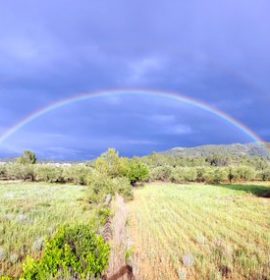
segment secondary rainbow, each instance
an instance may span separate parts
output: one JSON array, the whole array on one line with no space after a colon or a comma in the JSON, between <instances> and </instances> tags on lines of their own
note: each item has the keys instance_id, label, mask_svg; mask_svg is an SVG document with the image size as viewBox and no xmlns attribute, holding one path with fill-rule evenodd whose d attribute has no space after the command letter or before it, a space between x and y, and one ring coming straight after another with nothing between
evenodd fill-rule
<instances>
[{"instance_id":1,"label":"secondary rainbow","mask_svg":"<svg viewBox=\"0 0 270 280\"><path fill-rule=\"evenodd\" d=\"M178 102L182 102L186 104L192 105L215 115L219 118L229 123L240 130L245 134L251 138L251 140L259 144L264 145L262 139L254 132L242 123L227 114L216 108L204 102L183 95L175 92L169 92L153 90L135 89L114 89L112 90L107 90L99 91L88 93L84 93L78 94L68 98L58 101L35 111L21 120L1 135L0 140L0 144L6 140L12 135L29 123L49 112L68 105L73 103L82 101L103 96L104 97L114 95L147 95L155 97L156 96L173 99Z\"/></svg>"}]
</instances>

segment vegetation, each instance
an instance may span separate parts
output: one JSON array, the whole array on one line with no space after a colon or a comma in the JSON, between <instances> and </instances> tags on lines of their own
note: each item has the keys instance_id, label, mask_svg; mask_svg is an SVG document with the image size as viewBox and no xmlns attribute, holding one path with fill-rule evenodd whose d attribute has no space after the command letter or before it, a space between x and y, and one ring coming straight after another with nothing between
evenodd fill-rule
<instances>
[{"instance_id":1,"label":"vegetation","mask_svg":"<svg viewBox=\"0 0 270 280\"><path fill-rule=\"evenodd\" d=\"M159 279L235 279L239 280L246 279L266 280L270 279L270 261L269 257L270 247L270 222L269 218L270 204L264 197L266 192L270 192L270 186L254 185L222 185L218 186L195 184L182 185L163 183L155 183L135 190L135 199L128 204L131 218L129 231L135 247L135 254L134 266L140 268L137 278L150 280Z\"/></svg>"},{"instance_id":2,"label":"vegetation","mask_svg":"<svg viewBox=\"0 0 270 280\"><path fill-rule=\"evenodd\" d=\"M270 237L266 231L269 224L267 217L269 202L262 199L270 197L270 187L255 184L270 181L270 163L267 157L248 156L244 154L229 154L216 148L213 154L206 148L199 154L197 149L192 156L183 156L182 149L176 153L153 154L142 158L121 158L116 150L110 149L90 164L69 164L37 163L36 155L30 151L25 151L22 157L13 162L0 165L0 252L0 279L11 279L15 277L27 280L64 279L99 279L108 266L109 254L109 246L98 233L110 224L113 212L110 208L110 202L117 193L127 201L133 200L133 188L145 182L161 182L136 190L135 201L130 203L131 218L136 217L132 233L139 253L134 252L134 256L142 255L138 260L138 265L143 268L139 279L189 279L249 279L268 280ZM254 185L246 186L240 185L252 181ZM149 260L142 264L140 258ZM144 268L151 269L151 276ZM254 221L258 222L254 228Z\"/></svg>"},{"instance_id":3,"label":"vegetation","mask_svg":"<svg viewBox=\"0 0 270 280\"><path fill-rule=\"evenodd\" d=\"M17 162L21 164L35 164L37 160L35 153L31 151L27 150L26 150L21 157L17 159Z\"/></svg>"},{"instance_id":4,"label":"vegetation","mask_svg":"<svg viewBox=\"0 0 270 280\"><path fill-rule=\"evenodd\" d=\"M20 275L22 267L22 263L27 255L35 258L39 258L45 245L44 241L54 235L58 228L64 225L71 225L82 224L87 225L91 222L94 227L97 224L95 210L90 210L85 200L86 187L67 185L49 185L45 183L22 183L2 182L0 185L0 202L1 206L0 211L0 272L5 275L16 276Z\"/></svg>"},{"instance_id":5,"label":"vegetation","mask_svg":"<svg viewBox=\"0 0 270 280\"><path fill-rule=\"evenodd\" d=\"M109 255L110 249L108 244L106 244L102 237L97 235L89 225L78 225L74 226L67 226L60 228L53 238L47 242L44 253L41 259L36 261L29 257L23 267L23 275L22 279L29 280L42 279L89 279L95 277L101 277L108 265Z\"/></svg>"},{"instance_id":6,"label":"vegetation","mask_svg":"<svg viewBox=\"0 0 270 280\"><path fill-rule=\"evenodd\" d=\"M146 165L137 161L119 157L115 150L111 149L97 159L93 166L79 164L73 165L33 164L29 162L18 160L14 163L1 165L0 174L3 183L0 184L0 198L2 205L0 216L1 223L0 230L2 238L0 245L0 261L2 274L18 277L22 271L22 263L25 262L24 266L23 279L60 279L64 278L89 279L89 277L100 277L108 265L109 248L96 233L108 220L111 214L107 200L111 197L118 193L128 200L133 198L132 186L136 181L147 179L148 171ZM30 181L35 183L13 183L9 180L19 180ZM66 184L77 184L75 186Z\"/></svg>"}]
</instances>

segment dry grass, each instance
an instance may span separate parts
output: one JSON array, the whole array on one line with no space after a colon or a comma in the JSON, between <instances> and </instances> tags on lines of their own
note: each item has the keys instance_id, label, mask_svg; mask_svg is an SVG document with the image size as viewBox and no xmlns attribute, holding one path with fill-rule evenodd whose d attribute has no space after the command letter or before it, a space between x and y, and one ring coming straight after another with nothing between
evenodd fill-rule
<instances>
[{"instance_id":1,"label":"dry grass","mask_svg":"<svg viewBox=\"0 0 270 280\"><path fill-rule=\"evenodd\" d=\"M21 270L21 264L27 254L34 256L38 256L42 249L45 239L53 233L60 225L76 223L88 223L93 213L85 207L82 201L84 194L84 187L64 185L51 185L43 183L25 183L17 182L7 183L0 182L0 274L18 276Z\"/></svg>"},{"instance_id":2,"label":"dry grass","mask_svg":"<svg viewBox=\"0 0 270 280\"><path fill-rule=\"evenodd\" d=\"M238 186L181 185L159 184L148 185L135 191L135 199L128 204L130 213L129 231L135 245L135 271L137 271L137 279L166 279L170 280L183 279L240 279L265 280L270 279L270 198L261 197L269 187L260 185Z\"/></svg>"}]
</instances>

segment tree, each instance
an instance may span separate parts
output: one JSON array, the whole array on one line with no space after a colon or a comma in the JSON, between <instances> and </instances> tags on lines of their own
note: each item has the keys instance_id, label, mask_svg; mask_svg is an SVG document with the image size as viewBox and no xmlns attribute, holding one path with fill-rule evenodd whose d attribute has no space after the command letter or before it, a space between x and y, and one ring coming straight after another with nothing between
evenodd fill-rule
<instances>
[{"instance_id":1,"label":"tree","mask_svg":"<svg viewBox=\"0 0 270 280\"><path fill-rule=\"evenodd\" d=\"M37 161L36 154L34 152L27 150L25 151L24 151L23 155L17 159L17 163L24 164L35 164Z\"/></svg>"},{"instance_id":2,"label":"tree","mask_svg":"<svg viewBox=\"0 0 270 280\"><path fill-rule=\"evenodd\" d=\"M147 181L145 180L149 179L149 171L148 167L137 159L133 159L129 161L127 176L129 179L132 185L139 181Z\"/></svg>"},{"instance_id":3,"label":"tree","mask_svg":"<svg viewBox=\"0 0 270 280\"><path fill-rule=\"evenodd\" d=\"M127 171L126 168L125 160L119 157L119 156L118 152L114 149L110 148L110 149L99 157L95 162L95 169L102 174L109 176L111 178L119 177L124 176Z\"/></svg>"},{"instance_id":4,"label":"tree","mask_svg":"<svg viewBox=\"0 0 270 280\"><path fill-rule=\"evenodd\" d=\"M228 165L228 158L224 157L223 155L217 154L213 154L211 155L206 158L206 162L207 162L212 166L218 167L220 166L224 166Z\"/></svg>"}]
</instances>

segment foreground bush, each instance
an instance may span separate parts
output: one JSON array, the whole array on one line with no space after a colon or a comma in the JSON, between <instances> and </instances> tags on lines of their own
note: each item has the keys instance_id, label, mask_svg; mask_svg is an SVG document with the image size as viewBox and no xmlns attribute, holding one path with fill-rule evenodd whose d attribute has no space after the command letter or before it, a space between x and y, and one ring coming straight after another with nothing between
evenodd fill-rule
<instances>
[{"instance_id":1,"label":"foreground bush","mask_svg":"<svg viewBox=\"0 0 270 280\"><path fill-rule=\"evenodd\" d=\"M22 279L27 280L63 279L91 279L95 277L101 277L108 266L110 249L109 246L102 237L94 233L89 225L79 225L75 226L68 226L61 228L51 240L47 242L44 254L41 259L37 261L29 257L26 261L23 267L23 275Z\"/></svg>"}]
</instances>

